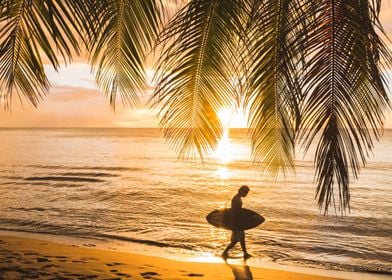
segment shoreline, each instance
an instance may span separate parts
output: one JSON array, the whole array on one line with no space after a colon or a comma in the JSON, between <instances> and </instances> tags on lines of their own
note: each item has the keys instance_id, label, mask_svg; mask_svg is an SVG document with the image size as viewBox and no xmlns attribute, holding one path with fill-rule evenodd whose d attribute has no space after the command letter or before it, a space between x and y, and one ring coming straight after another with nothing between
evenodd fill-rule
<instances>
[{"instance_id":1,"label":"shoreline","mask_svg":"<svg viewBox=\"0 0 392 280\"><path fill-rule=\"evenodd\" d=\"M147 253L142 247L136 248L128 244L127 249L116 247L105 241L95 240L91 242L89 238L84 238L20 232L14 231L0 231L0 256L4 261L0 262L0 275L11 278L23 275L27 277L37 275L41 278L45 276L58 277L86 277L112 279L126 279L131 275L133 279L174 279L303 279L313 280L336 279L390 279L389 275L327 270L282 265L266 263L256 259L245 262L240 259L230 259L226 264L221 258L214 256L187 257L181 256L169 256L159 252L155 254ZM115 263L122 263L116 266Z\"/></svg>"}]
</instances>

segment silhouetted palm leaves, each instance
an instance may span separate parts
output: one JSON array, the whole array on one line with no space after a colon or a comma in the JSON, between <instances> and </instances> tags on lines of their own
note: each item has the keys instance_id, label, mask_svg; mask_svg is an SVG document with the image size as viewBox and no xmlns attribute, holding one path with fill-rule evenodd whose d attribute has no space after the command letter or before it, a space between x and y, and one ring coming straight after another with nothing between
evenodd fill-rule
<instances>
[{"instance_id":1,"label":"silhouetted palm leaves","mask_svg":"<svg viewBox=\"0 0 392 280\"><path fill-rule=\"evenodd\" d=\"M294 156L295 126L299 118L298 105L301 95L297 73L298 69L297 65L303 57L299 34L303 28L300 18L293 16L302 12L299 4L291 0L283 0L279 1L265 1L260 7L253 11L252 25L248 34L250 38L248 79L247 83L246 102L250 107L250 114L249 125L253 128L252 133L253 156L256 162L264 164L267 172L275 179L280 171L284 173L294 166Z\"/></svg>"},{"instance_id":2,"label":"silhouetted palm leaves","mask_svg":"<svg viewBox=\"0 0 392 280\"><path fill-rule=\"evenodd\" d=\"M161 124L165 129L165 134L173 145L179 151L181 156L189 156L195 152L203 157L208 151L214 148L221 136L222 128L217 112L223 107L230 106L234 96L234 86L231 81L233 74L232 61L234 56L233 52L238 42L238 36L242 22L240 17L245 13L245 8L241 0L219 0L213 1L205 0L203 1L190 1L176 16L168 25L161 37L162 42L170 45L164 49L158 68L158 84L155 94L155 105L162 105L161 116Z\"/></svg>"},{"instance_id":3,"label":"silhouetted palm leaves","mask_svg":"<svg viewBox=\"0 0 392 280\"><path fill-rule=\"evenodd\" d=\"M2 97L9 105L14 94L36 106L49 88L42 61L47 60L57 69L62 59L66 62L81 51L87 51L99 88L109 97L113 107L119 94L125 104L137 104L139 93L146 89L145 77L146 57L151 50L161 55L157 65L156 80L157 86L152 99L153 105L160 108L160 120L170 144L184 157L199 155L203 158L215 147L222 134L222 125L217 115L220 108L232 106L235 100L244 100L249 112L253 160L273 179L293 169L295 144L301 142L306 152L311 143L318 142L315 157L318 204L327 213L329 205L335 205L335 192L341 212L349 207L350 196L349 187L350 177L356 177L375 141L380 135L385 110L389 107L384 71L392 61L390 52L379 37L377 30L382 34L383 30L378 20L381 0L202 0L178 1L178 10L172 18L167 17L174 12L163 12L169 1L149 0L61 0L0 0L0 76ZM238 94L237 82L244 86Z\"/></svg>"},{"instance_id":4,"label":"silhouetted palm leaves","mask_svg":"<svg viewBox=\"0 0 392 280\"><path fill-rule=\"evenodd\" d=\"M375 7L370 8L366 1L354 1L341 0L337 1L320 1L317 8L313 10L315 20L308 28L308 36L307 49L312 51L311 57L307 62L304 83L304 91L306 98L302 110L302 127L301 132L304 137L304 144L307 149L318 133L321 133L315 156L317 183L317 193L319 200L319 206L327 210L334 197L335 186L336 186L341 208L346 209L349 205L349 180L350 176L349 167L353 177L357 177L361 164L365 164L367 152L373 145L373 137L377 139L379 135L377 128L382 126L383 112L388 105L388 98L385 91L379 64L380 56L387 61L391 61L389 52L377 37L369 15Z\"/></svg>"},{"instance_id":5,"label":"silhouetted palm leaves","mask_svg":"<svg viewBox=\"0 0 392 280\"><path fill-rule=\"evenodd\" d=\"M151 49L158 34L159 14L157 5L154 0L125 0L109 1L106 0L102 1L96 1L92 7L92 16L95 12L96 23L90 33L95 35L90 42L91 60L99 88L110 97L110 103L115 106L117 93L120 93L123 102L133 105L138 102L138 94L146 89L145 76L145 65L146 55Z\"/></svg>"},{"instance_id":6,"label":"silhouetted palm leaves","mask_svg":"<svg viewBox=\"0 0 392 280\"><path fill-rule=\"evenodd\" d=\"M48 59L56 70L59 66L59 55L66 60L72 59L72 52L79 53L79 46L77 38L80 33L73 30L80 30L80 22L74 15L74 9L78 9L78 4L65 2L58 0L37 1L27 0L20 0L16 1L6 0L1 0L1 7L0 21L1 25L0 38L0 70L1 88L5 88L6 92L3 97L10 103L10 102L15 91L19 97L23 96L36 106L43 95L46 94L49 88L49 82L45 74L42 59L43 56Z\"/></svg>"}]
</instances>

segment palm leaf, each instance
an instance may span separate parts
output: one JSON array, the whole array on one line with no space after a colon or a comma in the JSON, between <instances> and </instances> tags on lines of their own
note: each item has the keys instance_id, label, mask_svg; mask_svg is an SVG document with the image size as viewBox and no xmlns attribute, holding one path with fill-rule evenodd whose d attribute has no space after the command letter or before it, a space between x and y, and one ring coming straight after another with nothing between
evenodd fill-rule
<instances>
[{"instance_id":1,"label":"palm leaf","mask_svg":"<svg viewBox=\"0 0 392 280\"><path fill-rule=\"evenodd\" d=\"M241 17L246 9L240 0L193 0L180 10L161 35L161 41L167 45L164 49L158 67L157 88L154 95L153 106L161 106L160 122L170 143L179 153L180 157L191 157L199 154L202 158L215 147L222 134L222 125L216 113L223 107L231 106L234 96L234 86L231 81L233 74L232 64L233 53L238 43L239 30L242 23Z\"/></svg>"},{"instance_id":2,"label":"palm leaf","mask_svg":"<svg viewBox=\"0 0 392 280\"><path fill-rule=\"evenodd\" d=\"M5 101L5 105L10 104L15 91L21 100L22 96L26 98L32 105L36 106L43 95L47 93L49 88L49 82L45 74L42 61L44 56L49 60L56 70L60 65L57 55L60 54L67 61L72 58L72 54L79 51L79 46L77 36L82 32L79 24L83 21L77 19L72 12L79 7L83 1L69 1L65 4L59 0L48 0L44 1L32 0L3 0L0 9L0 24L2 28L0 32L0 88L5 91L3 98ZM80 30L80 32L75 32L75 30Z\"/></svg>"},{"instance_id":3,"label":"palm leaf","mask_svg":"<svg viewBox=\"0 0 392 280\"><path fill-rule=\"evenodd\" d=\"M327 214L329 205L335 205L335 192L337 187L339 202L339 210L343 211L349 207L350 195L349 189L350 175L356 178L361 166L365 164L368 151L373 147L373 138L377 139L379 135L378 127L382 126L383 112L389 102L384 87L385 83L380 68L380 56L391 62L390 53L380 40L374 29L375 23L370 15L375 10L364 0L334 0L332 1L317 1L318 9L313 10L317 15L314 25L310 25L308 47L312 52L312 56L308 63L305 84L307 97L303 109L302 134L306 150L320 131L321 135L315 154L318 204Z\"/></svg>"},{"instance_id":4,"label":"palm leaf","mask_svg":"<svg viewBox=\"0 0 392 280\"><path fill-rule=\"evenodd\" d=\"M96 15L97 19L95 27L95 36L90 43L91 57L90 57L99 87L105 94L109 96L111 105L115 106L118 93L124 103L134 105L138 103L138 94L146 89L145 72L145 64L146 56L153 44L157 36L159 25L159 8L154 0L106 0L104 1L96 1L93 9Z\"/></svg>"},{"instance_id":5,"label":"palm leaf","mask_svg":"<svg viewBox=\"0 0 392 280\"><path fill-rule=\"evenodd\" d=\"M256 6L257 11L252 11L254 27L250 29L249 35L251 43L250 51L249 72L247 83L248 87L246 99L249 109L249 125L252 130L252 150L255 163L266 165L264 170L276 179L280 171L284 174L290 169L294 167L293 157L294 153L294 140L296 124L299 120L298 100L301 96L299 85L297 68L301 57L301 50L298 37L300 30L301 23L296 16L300 13L301 8L294 0L281 0L277 1L264 1L264 5Z\"/></svg>"}]
</instances>

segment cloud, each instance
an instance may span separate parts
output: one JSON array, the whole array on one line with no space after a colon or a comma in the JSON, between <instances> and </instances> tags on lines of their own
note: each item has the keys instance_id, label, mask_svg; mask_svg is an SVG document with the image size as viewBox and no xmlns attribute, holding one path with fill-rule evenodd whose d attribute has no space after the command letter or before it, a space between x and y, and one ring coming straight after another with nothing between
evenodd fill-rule
<instances>
[{"instance_id":1,"label":"cloud","mask_svg":"<svg viewBox=\"0 0 392 280\"><path fill-rule=\"evenodd\" d=\"M57 86L50 91L51 100L57 102L74 102L84 100L88 100L97 98L99 95L98 91L93 89L80 88L76 87L64 86Z\"/></svg>"},{"instance_id":2,"label":"cloud","mask_svg":"<svg viewBox=\"0 0 392 280\"><path fill-rule=\"evenodd\" d=\"M57 86L52 88L51 92L41 103L37 109L29 105L14 102L11 112L0 110L0 126L7 127L117 127L157 127L156 111L145 108L136 108L134 109L120 105L116 107L115 111L111 108L107 99L95 90L86 88L81 88L62 86Z\"/></svg>"},{"instance_id":3,"label":"cloud","mask_svg":"<svg viewBox=\"0 0 392 280\"><path fill-rule=\"evenodd\" d=\"M90 71L90 66L85 63L77 63L66 66L66 68L63 64L58 72L48 65L45 65L45 71L50 82L52 87L65 86L69 87L82 88L95 89L96 87L95 79L93 75Z\"/></svg>"}]
</instances>

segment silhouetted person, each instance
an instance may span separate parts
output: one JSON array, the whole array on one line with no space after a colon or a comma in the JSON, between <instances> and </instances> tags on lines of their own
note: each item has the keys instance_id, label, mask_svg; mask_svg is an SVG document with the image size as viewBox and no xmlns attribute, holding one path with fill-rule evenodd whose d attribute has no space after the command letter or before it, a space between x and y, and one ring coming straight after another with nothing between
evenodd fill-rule
<instances>
[{"instance_id":1,"label":"silhouetted person","mask_svg":"<svg viewBox=\"0 0 392 280\"><path fill-rule=\"evenodd\" d=\"M231 236L231 241L222 254L222 256L225 260L228 256L228 251L233 248L236 244L238 242L240 242L242 250L244 254L244 259L250 258L252 256L251 255L247 253L245 239L245 234L244 230L233 230ZM235 224L237 219L238 221L239 211L241 210L242 206L242 197L246 197L250 190L248 186L244 185L239 188L239 189L237 194L232 198L231 203L232 215L233 221Z\"/></svg>"}]
</instances>

